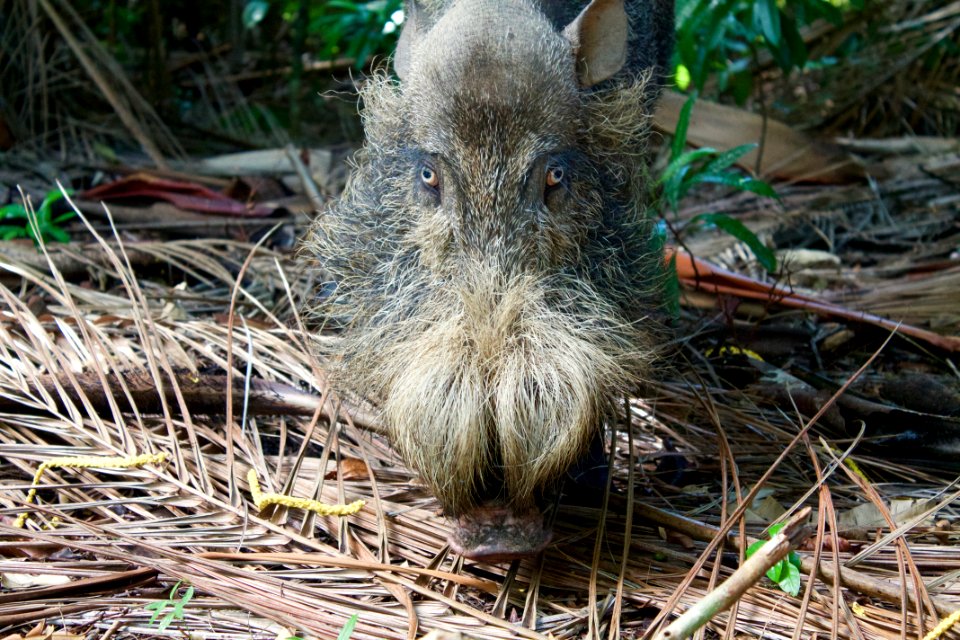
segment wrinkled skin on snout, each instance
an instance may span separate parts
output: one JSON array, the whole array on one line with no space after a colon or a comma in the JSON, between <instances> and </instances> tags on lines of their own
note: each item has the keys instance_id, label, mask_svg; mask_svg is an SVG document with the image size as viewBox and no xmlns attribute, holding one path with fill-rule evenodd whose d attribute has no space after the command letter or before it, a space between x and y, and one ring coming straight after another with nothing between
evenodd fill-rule
<instances>
[{"instance_id":1,"label":"wrinkled skin on snout","mask_svg":"<svg viewBox=\"0 0 960 640\"><path fill-rule=\"evenodd\" d=\"M366 142L339 203L318 218L305 247L331 277L318 294L318 314L344 331L337 374L340 382L377 400L394 446L436 497L454 523L453 548L466 556L493 561L529 555L543 549L550 539L541 508L601 428L613 402L635 386L644 374L653 351L649 315L660 267L644 205L646 183L641 153L654 89L649 69L624 69L627 24L611 50L578 23L561 30L534 2L408 2L408 20L395 62L401 81L375 77L363 91ZM608 31L610 15L599 15L592 21ZM613 21L627 18L618 3L613 4Z\"/></svg>"}]
</instances>

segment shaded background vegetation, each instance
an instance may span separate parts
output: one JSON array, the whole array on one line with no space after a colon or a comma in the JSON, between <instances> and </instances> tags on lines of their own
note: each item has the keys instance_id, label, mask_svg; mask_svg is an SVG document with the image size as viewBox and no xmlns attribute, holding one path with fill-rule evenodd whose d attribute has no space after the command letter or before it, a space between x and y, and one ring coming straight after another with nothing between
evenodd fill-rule
<instances>
[{"instance_id":1,"label":"shaded background vegetation","mask_svg":"<svg viewBox=\"0 0 960 640\"><path fill-rule=\"evenodd\" d=\"M394 47L402 16L402 1L215 0L206 2L143 0L85 0L80 2L7 0L0 2L0 53L6 61L0 72L0 148L108 158L130 146L124 128L117 127L101 88L92 83L77 62L75 48L86 50L116 88L126 75L133 86L119 94L140 93L143 111L155 110L158 118L139 116L166 153L209 153L221 145L234 148L271 146L293 139L300 143L333 143L360 138L353 86L371 67L382 66ZM846 0L678 0L678 46L675 55L676 84L683 90L779 117L794 125L842 135L884 136L908 134L949 135L957 130L960 97L956 92L960 54L956 27L957 11L945 2ZM72 34L79 44L72 49L64 34Z\"/></svg>"}]
</instances>

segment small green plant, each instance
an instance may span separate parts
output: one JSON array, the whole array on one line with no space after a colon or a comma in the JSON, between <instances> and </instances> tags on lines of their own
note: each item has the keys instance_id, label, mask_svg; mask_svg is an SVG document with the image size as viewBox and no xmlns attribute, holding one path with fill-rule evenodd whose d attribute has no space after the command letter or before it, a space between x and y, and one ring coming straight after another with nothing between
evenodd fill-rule
<instances>
[{"instance_id":1,"label":"small green plant","mask_svg":"<svg viewBox=\"0 0 960 640\"><path fill-rule=\"evenodd\" d=\"M171 590L169 598L164 600L159 600L146 605L145 609L153 612L148 624L154 624L159 620L157 627L157 631L163 631L175 620L182 620L184 617L184 608L190 601L194 594L194 586L188 586L185 590L182 596L178 599L176 595L183 581L178 581ZM159 618L163 615L162 619Z\"/></svg>"},{"instance_id":2,"label":"small green plant","mask_svg":"<svg viewBox=\"0 0 960 640\"><path fill-rule=\"evenodd\" d=\"M780 589L792 596L798 595L800 588L800 574L801 560L796 552L792 551L786 557L777 563L766 572L766 576L772 581L778 585ZM760 540L749 546L746 552L747 559L759 550L769 540ZM768 534L771 540L786 525L778 524L770 527Z\"/></svg>"},{"instance_id":3,"label":"small green plant","mask_svg":"<svg viewBox=\"0 0 960 640\"><path fill-rule=\"evenodd\" d=\"M682 108L671 146L669 162L660 179L664 195L671 209L676 213L679 208L679 202L698 184L720 184L739 191L746 191L770 198L779 198L775 190L766 182L752 177L733 167L734 163L757 146L756 144L745 144L723 152L707 147L685 151L691 111L697 96L691 96ZM709 226L718 228L746 244L768 272L776 272L776 258L772 251L761 242L757 236L738 220L722 213L707 213L698 215L691 219L688 228L699 226Z\"/></svg>"},{"instance_id":4,"label":"small green plant","mask_svg":"<svg viewBox=\"0 0 960 640\"><path fill-rule=\"evenodd\" d=\"M63 194L59 189L48 192L40 206L36 209L34 225L30 223L32 215L22 203L13 203L0 208L0 240L8 240L22 238L32 238L37 245L41 239L45 242L53 241L65 243L70 242L70 235L60 226L65 222L76 215L72 210L55 217L53 213L53 204L63 198Z\"/></svg>"}]
</instances>

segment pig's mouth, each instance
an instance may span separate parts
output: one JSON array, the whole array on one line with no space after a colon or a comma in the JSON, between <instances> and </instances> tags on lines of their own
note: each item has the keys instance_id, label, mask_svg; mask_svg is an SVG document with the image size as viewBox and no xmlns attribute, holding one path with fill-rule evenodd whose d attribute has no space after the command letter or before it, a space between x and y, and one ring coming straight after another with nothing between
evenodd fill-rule
<instances>
[{"instance_id":1,"label":"pig's mouth","mask_svg":"<svg viewBox=\"0 0 960 640\"><path fill-rule=\"evenodd\" d=\"M534 506L519 508L507 506L490 496L480 505L457 517L450 517L455 527L449 538L450 547L456 552L470 559L491 563L503 562L533 556L544 550L551 540L552 529L548 522L551 509L547 504L555 502L547 493ZM567 472L561 491L566 500L576 504L590 505L594 503L596 495L605 491L609 471L602 432L596 431L587 450Z\"/></svg>"},{"instance_id":2,"label":"pig's mouth","mask_svg":"<svg viewBox=\"0 0 960 640\"><path fill-rule=\"evenodd\" d=\"M480 506L467 514L454 519L454 528L449 541L452 550L470 559L491 563L503 562L533 556L540 552L549 544L552 532L545 522L545 516L541 510L534 508L524 511L518 511L505 506Z\"/></svg>"}]
</instances>

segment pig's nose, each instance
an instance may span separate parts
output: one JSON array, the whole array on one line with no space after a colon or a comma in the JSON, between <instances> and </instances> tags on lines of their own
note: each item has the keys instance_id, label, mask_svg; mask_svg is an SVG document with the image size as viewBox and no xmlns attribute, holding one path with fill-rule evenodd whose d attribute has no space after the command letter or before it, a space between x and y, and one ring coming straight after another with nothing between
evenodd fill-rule
<instances>
[{"instance_id":1,"label":"pig's nose","mask_svg":"<svg viewBox=\"0 0 960 640\"><path fill-rule=\"evenodd\" d=\"M541 511L535 508L519 511L503 505L477 507L472 511L457 518L449 541L452 549L468 558L489 563L502 562L536 555L549 544L552 532L545 526L544 515Z\"/></svg>"}]
</instances>

